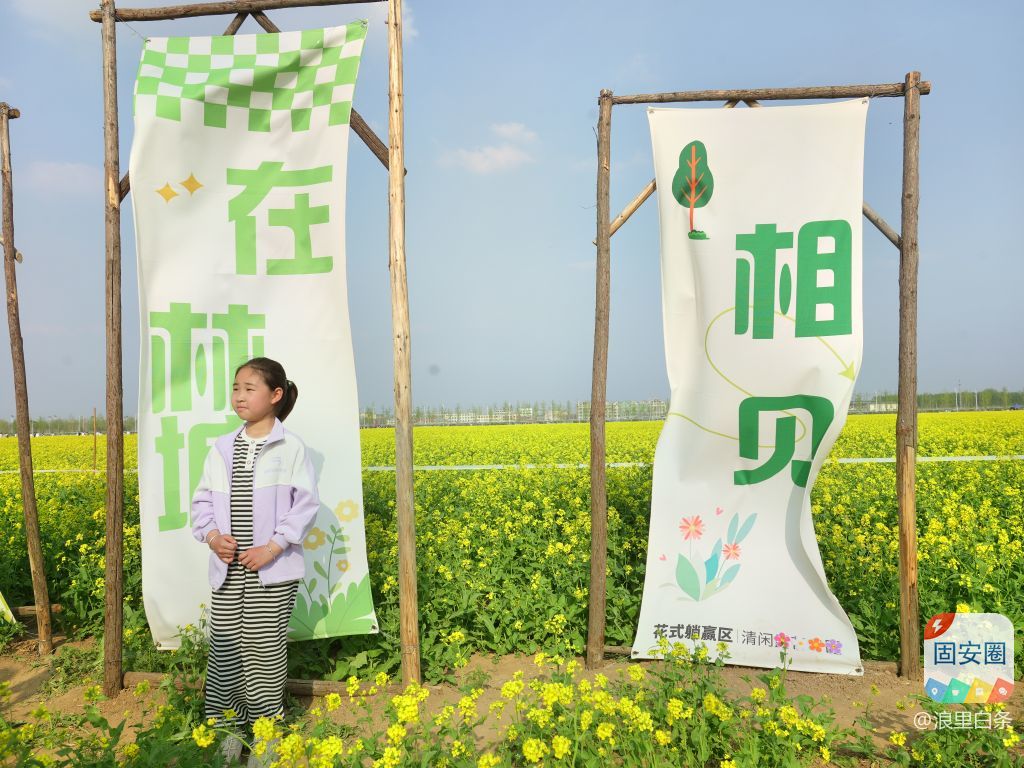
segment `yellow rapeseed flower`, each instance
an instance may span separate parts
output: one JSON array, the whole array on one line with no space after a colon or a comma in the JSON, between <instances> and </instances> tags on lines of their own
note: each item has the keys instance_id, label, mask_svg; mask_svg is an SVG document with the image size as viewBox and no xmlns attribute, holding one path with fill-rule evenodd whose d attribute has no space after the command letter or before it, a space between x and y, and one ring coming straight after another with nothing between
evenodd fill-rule
<instances>
[{"instance_id":1,"label":"yellow rapeseed flower","mask_svg":"<svg viewBox=\"0 0 1024 768\"><path fill-rule=\"evenodd\" d=\"M192 737L197 746L204 749L210 746L215 739L215 732L209 729L205 723L192 729Z\"/></svg>"},{"instance_id":2,"label":"yellow rapeseed flower","mask_svg":"<svg viewBox=\"0 0 1024 768\"><path fill-rule=\"evenodd\" d=\"M522 748L524 757L531 763L536 763L540 762L549 750L546 743L536 738L530 738L525 741Z\"/></svg>"}]
</instances>

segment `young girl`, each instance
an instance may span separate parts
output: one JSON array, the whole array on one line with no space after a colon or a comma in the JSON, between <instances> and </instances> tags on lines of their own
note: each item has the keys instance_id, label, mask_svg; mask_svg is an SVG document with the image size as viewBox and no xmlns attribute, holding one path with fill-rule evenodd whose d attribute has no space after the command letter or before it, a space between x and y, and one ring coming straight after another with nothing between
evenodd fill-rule
<instances>
[{"instance_id":1,"label":"young girl","mask_svg":"<svg viewBox=\"0 0 1024 768\"><path fill-rule=\"evenodd\" d=\"M193 535L210 548L209 579L213 591L209 623L210 643L206 683L206 715L227 726L251 725L258 717L282 715L287 666L286 636L299 581L304 577L303 541L312 526L319 504L314 472L303 442L280 424L293 409L299 392L278 362L265 358L254 358L236 369L231 406L245 425L218 439L206 459L202 477L192 501Z\"/></svg>"}]
</instances>

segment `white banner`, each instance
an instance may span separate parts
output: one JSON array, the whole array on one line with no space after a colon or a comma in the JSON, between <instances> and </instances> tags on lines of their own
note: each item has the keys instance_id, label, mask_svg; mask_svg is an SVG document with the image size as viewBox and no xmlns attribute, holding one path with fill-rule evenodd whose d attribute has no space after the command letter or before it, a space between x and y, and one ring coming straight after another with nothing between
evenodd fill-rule
<instances>
[{"instance_id":1,"label":"white banner","mask_svg":"<svg viewBox=\"0 0 1024 768\"><path fill-rule=\"evenodd\" d=\"M357 399L345 276L345 186L351 104L367 24L363 20L342 27L275 34L147 39L135 91L135 135L129 164L137 242L141 327L139 429L139 472L144 600L148 620L159 648L176 648L178 627L197 623L201 603L208 602L207 551L190 534L190 501L212 441L241 424L230 408L234 368L251 357L266 355L281 362L301 393L286 426L306 442L317 474L321 508L305 543L306 579L300 586L288 637L302 639L377 631L365 553Z\"/></svg>"},{"instance_id":2,"label":"white banner","mask_svg":"<svg viewBox=\"0 0 1024 768\"><path fill-rule=\"evenodd\" d=\"M849 619L827 585L810 511L810 490L845 420L862 349L861 223L863 147L867 100L816 106L649 110L660 212L664 331L672 403L655 452L650 533L645 586L633 655L651 658L660 640L707 645L713 659L724 646L730 663L760 667L779 666L781 649L787 648L794 669L862 675L857 638Z\"/></svg>"}]
</instances>

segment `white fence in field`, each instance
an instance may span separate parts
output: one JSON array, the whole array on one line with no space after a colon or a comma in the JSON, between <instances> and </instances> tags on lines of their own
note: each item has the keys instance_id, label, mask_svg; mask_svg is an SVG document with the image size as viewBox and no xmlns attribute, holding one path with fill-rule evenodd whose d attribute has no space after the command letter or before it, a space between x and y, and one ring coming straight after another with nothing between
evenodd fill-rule
<instances>
[{"instance_id":1,"label":"white fence in field","mask_svg":"<svg viewBox=\"0 0 1024 768\"><path fill-rule=\"evenodd\" d=\"M544 463L542 464L505 464L483 465L414 465L414 471L463 471L496 470L555 469L587 469L590 465L586 463ZM1003 461L1024 460L1024 455L1007 455L1000 456L917 457L917 463L942 462ZM875 458L841 458L837 460L839 464L896 464L896 457L879 457ZM639 468L653 466L647 462L610 462L605 465L610 468ZM395 470L395 466L367 466L362 471L382 472Z\"/></svg>"},{"instance_id":2,"label":"white fence in field","mask_svg":"<svg viewBox=\"0 0 1024 768\"><path fill-rule=\"evenodd\" d=\"M455 465L414 465L413 470L419 472L444 471L532 470L537 469L587 469L590 465L586 463L525 463L527 464ZM987 456L916 456L917 463L1015 461L1024 460L1024 455L991 455ZM896 464L895 457L857 457L855 458L840 458L836 460L839 465L867 464ZM88 474L105 473L106 469L35 469L33 474L83 473ZM610 462L606 466L610 468L640 468L653 466L647 462ZM394 472L396 468L392 466L368 466L363 468L363 472ZM0 475L9 474L19 474L19 470L0 470ZM137 473L137 468L128 468L125 473Z\"/></svg>"}]
</instances>

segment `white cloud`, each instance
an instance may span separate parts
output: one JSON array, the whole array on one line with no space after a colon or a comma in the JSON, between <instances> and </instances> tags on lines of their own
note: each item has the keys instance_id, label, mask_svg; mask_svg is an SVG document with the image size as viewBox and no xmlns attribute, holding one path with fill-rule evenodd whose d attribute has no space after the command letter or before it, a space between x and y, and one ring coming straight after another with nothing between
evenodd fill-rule
<instances>
[{"instance_id":1,"label":"white cloud","mask_svg":"<svg viewBox=\"0 0 1024 768\"><path fill-rule=\"evenodd\" d=\"M440 157L441 165L461 167L474 173L485 174L513 169L534 161L531 153L521 146L536 141L539 136L524 124L516 122L491 124L490 129L493 134L504 141L496 145L489 145L471 149L458 149L445 151Z\"/></svg>"},{"instance_id":2,"label":"white cloud","mask_svg":"<svg viewBox=\"0 0 1024 768\"><path fill-rule=\"evenodd\" d=\"M35 193L58 197L88 198L93 197L103 198L103 173L101 168L84 163L44 161L31 162L28 169L15 179L16 189L19 184Z\"/></svg>"},{"instance_id":3,"label":"white cloud","mask_svg":"<svg viewBox=\"0 0 1024 768\"><path fill-rule=\"evenodd\" d=\"M512 169L534 161L532 156L521 148L511 144L504 144L496 146L485 146L474 149L463 149L449 150L442 154L440 161L442 165L461 167L474 173L485 174Z\"/></svg>"},{"instance_id":4,"label":"white cloud","mask_svg":"<svg viewBox=\"0 0 1024 768\"><path fill-rule=\"evenodd\" d=\"M510 122L508 123L498 123L491 126L492 132L506 141L523 143L535 141L538 135L533 131L527 128L524 124L516 122Z\"/></svg>"}]
</instances>

